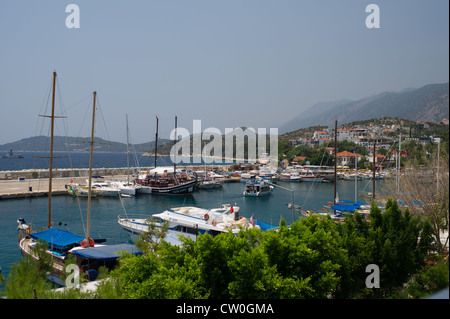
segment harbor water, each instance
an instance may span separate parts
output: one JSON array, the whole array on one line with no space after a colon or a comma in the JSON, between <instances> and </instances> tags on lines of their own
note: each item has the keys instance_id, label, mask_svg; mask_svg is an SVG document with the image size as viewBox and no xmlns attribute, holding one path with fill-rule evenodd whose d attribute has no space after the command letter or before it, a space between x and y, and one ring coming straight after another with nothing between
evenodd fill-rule
<instances>
[{"instance_id":1,"label":"harbor water","mask_svg":"<svg viewBox=\"0 0 450 319\"><path fill-rule=\"evenodd\" d=\"M109 244L125 242L131 240L130 234L121 228L117 222L117 215L131 215L138 214L148 216L152 214L161 212L166 209L179 206L196 206L204 208L214 208L224 204L232 204L240 207L240 215L249 218L253 215L256 220L271 224L278 225L282 217L289 224L294 220L301 218L297 212L293 215L287 204L292 202L292 192L278 187L274 188L270 195L261 197L243 197L245 183L237 182L224 184L222 188L207 190L198 190L192 196L180 197L140 194L134 197L121 199L117 198L98 197L92 200L91 213L90 236L94 238L105 238ZM17 219L21 217L28 223L38 226L46 226L47 222L48 201L47 197L36 198L0 200L0 265L3 276L7 278L12 264L16 263L22 258L18 246L18 240ZM52 219L55 227L83 236L86 225L87 200L82 198L78 199L67 195L53 196L52 207ZM333 200L334 183L288 182L279 182L277 184L293 191L295 205L301 206L306 210L320 211L328 202ZM337 191L340 199L355 200L355 183L351 181L339 180L337 184ZM356 192L367 191L372 192L372 181L358 181ZM124 153L116 154L117 160L112 160L109 154L111 167L119 167ZM358 197L357 201L368 201L366 198ZM378 186L383 181L377 181ZM0 291L4 287L0 285Z\"/></svg>"}]
</instances>

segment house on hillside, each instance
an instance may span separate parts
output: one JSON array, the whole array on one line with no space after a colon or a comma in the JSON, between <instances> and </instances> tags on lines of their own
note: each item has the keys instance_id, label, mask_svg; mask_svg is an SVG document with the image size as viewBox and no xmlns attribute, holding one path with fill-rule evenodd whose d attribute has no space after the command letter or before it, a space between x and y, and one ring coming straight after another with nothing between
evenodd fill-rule
<instances>
[{"instance_id":1,"label":"house on hillside","mask_svg":"<svg viewBox=\"0 0 450 319\"><path fill-rule=\"evenodd\" d=\"M313 139L318 140L316 141L320 141L320 139L327 138L329 139L330 138L330 134L325 131L315 131L313 135Z\"/></svg>"},{"instance_id":2,"label":"house on hillside","mask_svg":"<svg viewBox=\"0 0 450 319\"><path fill-rule=\"evenodd\" d=\"M338 129L337 132L337 140L341 142L341 141L345 141L349 139L350 137L350 130L348 129Z\"/></svg>"},{"instance_id":3,"label":"house on hillside","mask_svg":"<svg viewBox=\"0 0 450 319\"><path fill-rule=\"evenodd\" d=\"M377 167L387 167L388 162L386 160L386 156L385 156L381 154L375 154L375 163ZM369 163L373 163L373 155L367 157Z\"/></svg>"},{"instance_id":4,"label":"house on hillside","mask_svg":"<svg viewBox=\"0 0 450 319\"><path fill-rule=\"evenodd\" d=\"M349 151L345 151L343 152L337 153L338 163L338 165L343 166L355 166L355 158L357 158L359 162L359 160L364 157L363 155L355 153L347 152Z\"/></svg>"}]
</instances>

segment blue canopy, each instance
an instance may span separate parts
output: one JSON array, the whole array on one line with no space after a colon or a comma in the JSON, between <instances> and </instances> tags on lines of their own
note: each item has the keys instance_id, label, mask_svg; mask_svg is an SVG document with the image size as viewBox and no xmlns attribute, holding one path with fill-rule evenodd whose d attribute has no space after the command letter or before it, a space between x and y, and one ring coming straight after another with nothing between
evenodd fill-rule
<instances>
[{"instance_id":1,"label":"blue canopy","mask_svg":"<svg viewBox=\"0 0 450 319\"><path fill-rule=\"evenodd\" d=\"M279 227L274 225L273 225L259 221L260 220L256 220L256 223L255 224L257 225L263 230L273 229Z\"/></svg>"},{"instance_id":2,"label":"blue canopy","mask_svg":"<svg viewBox=\"0 0 450 319\"><path fill-rule=\"evenodd\" d=\"M135 245L128 243L123 243L121 244L109 245L79 249L72 251L72 254L81 257L88 259L92 259L99 260L108 261L117 259L120 255L121 252L128 252L135 255L140 255L141 253Z\"/></svg>"},{"instance_id":3,"label":"blue canopy","mask_svg":"<svg viewBox=\"0 0 450 319\"><path fill-rule=\"evenodd\" d=\"M68 231L60 230L55 228L51 228L47 230L39 233L35 233L31 234L31 237L36 240L41 239L49 244L49 248L62 250L71 245L78 243L85 238L76 235Z\"/></svg>"},{"instance_id":4,"label":"blue canopy","mask_svg":"<svg viewBox=\"0 0 450 319\"><path fill-rule=\"evenodd\" d=\"M333 209L331 210L335 210L343 212L352 212L352 213L359 208L359 206L353 205L352 205L337 204L329 208Z\"/></svg>"},{"instance_id":5,"label":"blue canopy","mask_svg":"<svg viewBox=\"0 0 450 319\"><path fill-rule=\"evenodd\" d=\"M357 207L364 205L368 205L365 203L356 201L355 203L355 201L345 200L340 200L340 202L342 202L346 204L352 204L354 206L359 206Z\"/></svg>"}]
</instances>

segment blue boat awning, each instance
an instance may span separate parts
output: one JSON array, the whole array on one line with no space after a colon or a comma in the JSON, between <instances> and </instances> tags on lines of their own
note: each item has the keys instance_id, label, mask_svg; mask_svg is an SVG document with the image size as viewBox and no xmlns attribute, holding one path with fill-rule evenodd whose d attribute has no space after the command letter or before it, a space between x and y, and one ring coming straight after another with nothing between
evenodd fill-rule
<instances>
[{"instance_id":1,"label":"blue boat awning","mask_svg":"<svg viewBox=\"0 0 450 319\"><path fill-rule=\"evenodd\" d=\"M266 223L262 222L258 220L256 220L255 224L259 226L261 230L267 230L272 229L280 227L278 226L273 225Z\"/></svg>"},{"instance_id":2,"label":"blue boat awning","mask_svg":"<svg viewBox=\"0 0 450 319\"><path fill-rule=\"evenodd\" d=\"M127 252L136 255L140 255L141 253L139 249L135 245L128 243L123 243L121 244L109 245L79 249L72 251L72 254L83 258L97 260L101 260L105 261L114 260L120 257L121 252Z\"/></svg>"},{"instance_id":3,"label":"blue boat awning","mask_svg":"<svg viewBox=\"0 0 450 319\"><path fill-rule=\"evenodd\" d=\"M368 205L365 203L356 201L344 200L340 200L340 202L343 202L345 204L350 204L354 206L358 206L357 207L364 205Z\"/></svg>"},{"instance_id":4,"label":"blue boat awning","mask_svg":"<svg viewBox=\"0 0 450 319\"><path fill-rule=\"evenodd\" d=\"M83 240L85 238L76 235L68 231L60 230L55 228L51 228L47 230L39 233L35 233L31 234L31 237L36 240L41 239L47 243L51 249L58 249L62 250L69 246L76 244Z\"/></svg>"},{"instance_id":5,"label":"blue boat awning","mask_svg":"<svg viewBox=\"0 0 450 319\"><path fill-rule=\"evenodd\" d=\"M359 206L349 205L339 204L337 204L335 205L331 207L329 207L333 210L344 212L352 212L352 213L359 208Z\"/></svg>"}]
</instances>

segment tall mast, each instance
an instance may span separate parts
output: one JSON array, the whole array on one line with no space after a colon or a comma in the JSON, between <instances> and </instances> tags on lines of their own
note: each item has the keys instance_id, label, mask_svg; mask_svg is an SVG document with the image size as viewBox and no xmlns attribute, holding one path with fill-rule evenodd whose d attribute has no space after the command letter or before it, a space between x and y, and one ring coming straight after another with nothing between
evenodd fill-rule
<instances>
[{"instance_id":1,"label":"tall mast","mask_svg":"<svg viewBox=\"0 0 450 319\"><path fill-rule=\"evenodd\" d=\"M156 128L155 145L155 170L157 166L157 153L158 137L158 126L159 120L157 116L156 117ZM156 172L155 175L156 177Z\"/></svg>"},{"instance_id":2,"label":"tall mast","mask_svg":"<svg viewBox=\"0 0 450 319\"><path fill-rule=\"evenodd\" d=\"M53 82L52 103L51 126L50 150L49 165L49 181L48 204L48 223L47 228L51 228L51 219L52 199L52 178L53 160L53 156L54 134L54 123L55 115L54 117L55 107L55 95L56 77L57 75L55 71L53 73Z\"/></svg>"},{"instance_id":3,"label":"tall mast","mask_svg":"<svg viewBox=\"0 0 450 319\"><path fill-rule=\"evenodd\" d=\"M126 113L126 121L127 139L127 183L128 187L130 185L129 172L129 133L128 120L128 116Z\"/></svg>"},{"instance_id":4,"label":"tall mast","mask_svg":"<svg viewBox=\"0 0 450 319\"><path fill-rule=\"evenodd\" d=\"M334 194L333 201L334 205L338 204L336 203L337 183L337 120L335 120L335 138L334 153L335 157L334 164Z\"/></svg>"},{"instance_id":5,"label":"tall mast","mask_svg":"<svg viewBox=\"0 0 450 319\"><path fill-rule=\"evenodd\" d=\"M94 136L95 114L96 96L97 92L95 90L93 93L93 104L92 125L91 133L90 150L89 175L88 196L87 220L87 228L86 235L87 243L89 243L90 227L90 223L91 201L92 179L93 148L94 142Z\"/></svg>"},{"instance_id":6,"label":"tall mast","mask_svg":"<svg viewBox=\"0 0 450 319\"><path fill-rule=\"evenodd\" d=\"M357 185L358 169L358 159L356 149L355 152L355 204L357 201Z\"/></svg>"},{"instance_id":7,"label":"tall mast","mask_svg":"<svg viewBox=\"0 0 450 319\"><path fill-rule=\"evenodd\" d=\"M376 163L376 139L374 139L373 148L373 190L372 194L373 194L372 198L375 199L375 187Z\"/></svg>"},{"instance_id":8,"label":"tall mast","mask_svg":"<svg viewBox=\"0 0 450 319\"><path fill-rule=\"evenodd\" d=\"M177 153L175 150L174 159L174 171L173 175L175 180L176 180L176 153ZM177 137L177 116L175 116L175 143L176 145ZM176 148L173 149L176 150Z\"/></svg>"}]
</instances>

